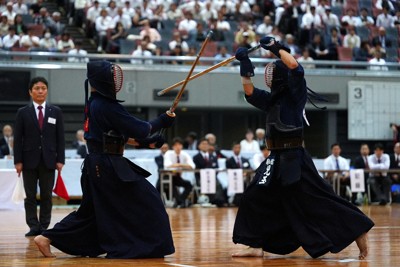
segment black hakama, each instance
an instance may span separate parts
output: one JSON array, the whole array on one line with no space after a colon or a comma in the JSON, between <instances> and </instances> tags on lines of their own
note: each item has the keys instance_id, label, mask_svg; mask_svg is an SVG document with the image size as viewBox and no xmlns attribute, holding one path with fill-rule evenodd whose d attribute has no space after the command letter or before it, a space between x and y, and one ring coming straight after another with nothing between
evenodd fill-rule
<instances>
[{"instance_id":1,"label":"black hakama","mask_svg":"<svg viewBox=\"0 0 400 267\"><path fill-rule=\"evenodd\" d=\"M336 194L328 183L320 177L310 156L303 148L299 148L301 167L301 180L283 187L280 175L273 175L268 186L258 184L265 171L265 161L259 168L252 182L245 191L238 210L233 233L233 242L243 244L255 248L261 248L265 251L281 255L290 253L301 247L314 259L328 252L337 253L349 245L362 234L369 231L375 224L356 207ZM279 152L271 152L279 160Z\"/></svg>"}]
</instances>

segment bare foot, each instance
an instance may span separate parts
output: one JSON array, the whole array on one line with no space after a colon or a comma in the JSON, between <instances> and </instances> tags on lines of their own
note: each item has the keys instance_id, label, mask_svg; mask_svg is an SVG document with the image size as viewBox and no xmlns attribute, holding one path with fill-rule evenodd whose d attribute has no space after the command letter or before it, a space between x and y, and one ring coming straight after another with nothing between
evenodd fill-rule
<instances>
[{"instance_id":1,"label":"bare foot","mask_svg":"<svg viewBox=\"0 0 400 267\"><path fill-rule=\"evenodd\" d=\"M39 235L35 237L34 240L41 253L46 257L55 257L55 256L52 252L51 254L50 245L50 240L42 235Z\"/></svg>"},{"instance_id":2,"label":"bare foot","mask_svg":"<svg viewBox=\"0 0 400 267\"><path fill-rule=\"evenodd\" d=\"M264 253L262 249L263 248L255 248L249 247L247 248L242 250L238 252L232 254L232 257L263 257Z\"/></svg>"},{"instance_id":3,"label":"bare foot","mask_svg":"<svg viewBox=\"0 0 400 267\"><path fill-rule=\"evenodd\" d=\"M367 233L364 233L356 239L356 243L360 251L359 258L361 260L367 259L366 258L368 254L368 242Z\"/></svg>"}]
</instances>

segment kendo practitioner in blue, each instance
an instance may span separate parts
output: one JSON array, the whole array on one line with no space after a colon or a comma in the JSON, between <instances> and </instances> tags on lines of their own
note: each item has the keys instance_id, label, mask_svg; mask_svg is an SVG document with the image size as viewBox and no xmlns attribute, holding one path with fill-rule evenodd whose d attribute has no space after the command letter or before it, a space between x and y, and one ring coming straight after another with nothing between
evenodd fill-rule
<instances>
[{"instance_id":1,"label":"kendo practitioner in blue","mask_svg":"<svg viewBox=\"0 0 400 267\"><path fill-rule=\"evenodd\" d=\"M45 231L34 239L42 254L47 257L54 257L49 244L70 255L94 257L104 254L106 258L160 258L175 252L168 216L158 191L146 178L151 174L123 157L124 146L127 142L142 147L148 147L161 146L164 142L163 137L154 133L164 128L169 128L172 124L175 118L164 114L149 122L140 120L129 114L116 98L116 94L122 87L122 70L119 66L106 61L96 61L87 63L87 79L85 83L86 96L88 93L88 83L92 92L89 99L85 98L86 104L85 110L86 118L84 129L89 153L85 158L82 170L81 183L83 195L81 204L78 210L71 213L51 229Z\"/></svg>"},{"instance_id":2,"label":"kendo practitioner in blue","mask_svg":"<svg viewBox=\"0 0 400 267\"><path fill-rule=\"evenodd\" d=\"M309 97L318 95L307 88L303 68L290 54L288 49L283 46L272 37L265 37L260 40L261 47L270 51L280 59L268 64L265 69L265 81L271 92L254 87L250 77L254 76L253 66L245 48L239 48L235 56L240 62L240 71L244 91L247 102L266 113L266 144L271 153L256 171L254 178L245 191L239 207L233 230L233 242L242 244L248 247L231 255L238 257L255 256L262 257L267 252L284 255L292 252L301 247L313 258L319 257L329 252L336 253L340 252L355 240L360 250L359 258L363 259L368 255L367 233L375 224L354 205L334 193L331 185L321 178L316 169L310 156L303 146L303 122L305 105Z\"/></svg>"}]
</instances>

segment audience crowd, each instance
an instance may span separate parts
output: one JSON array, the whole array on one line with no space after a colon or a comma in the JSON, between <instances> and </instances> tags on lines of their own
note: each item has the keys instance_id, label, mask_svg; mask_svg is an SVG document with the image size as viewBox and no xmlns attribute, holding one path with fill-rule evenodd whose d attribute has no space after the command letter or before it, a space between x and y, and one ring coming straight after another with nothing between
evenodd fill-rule
<instances>
[{"instance_id":1,"label":"audience crowd","mask_svg":"<svg viewBox=\"0 0 400 267\"><path fill-rule=\"evenodd\" d=\"M371 69L381 69L385 62L398 62L400 17L400 8L398 1L388 0L262 0L162 0L78 0L67 2L50 14L46 7L44 0L16 0L0 2L0 47L5 50L18 50L33 51L38 50L68 52L77 48L75 43L82 40L73 40L65 29L67 24L79 27L85 31L86 37L92 38L97 42L97 52L129 54L136 56L161 55L195 55L202 41L204 41L209 30L213 31L212 44L208 45L204 54L211 57L217 56L218 60L233 53L239 47L253 47L261 37L267 35L273 36L290 48L291 53L300 61L325 60L344 60L371 61ZM252 56L273 57L268 51L260 50ZM143 60L132 60L132 64L140 64ZM171 61L170 64L183 64L183 61ZM62 24L62 14L69 19ZM153 64L153 60L146 60L144 64ZM74 54L87 54L78 50ZM313 63L305 66L313 69Z\"/></svg>"}]
</instances>

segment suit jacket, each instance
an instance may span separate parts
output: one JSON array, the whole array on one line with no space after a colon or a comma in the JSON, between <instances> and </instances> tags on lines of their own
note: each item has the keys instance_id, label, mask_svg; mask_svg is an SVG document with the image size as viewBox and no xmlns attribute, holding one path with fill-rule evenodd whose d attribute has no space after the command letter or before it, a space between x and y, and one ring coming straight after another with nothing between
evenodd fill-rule
<instances>
[{"instance_id":1,"label":"suit jacket","mask_svg":"<svg viewBox=\"0 0 400 267\"><path fill-rule=\"evenodd\" d=\"M3 136L0 140L0 158L4 157L5 156L10 154L9 147L7 143L5 138Z\"/></svg>"},{"instance_id":2,"label":"suit jacket","mask_svg":"<svg viewBox=\"0 0 400 267\"><path fill-rule=\"evenodd\" d=\"M229 169L235 169L240 168L237 163L235 158L234 157L230 157L226 162L226 168ZM241 158L242 166L243 169L250 169L250 165L249 160L243 157L239 157Z\"/></svg>"},{"instance_id":3,"label":"suit jacket","mask_svg":"<svg viewBox=\"0 0 400 267\"><path fill-rule=\"evenodd\" d=\"M64 125L63 117L61 109L55 105L46 104L45 114L42 131L40 130L36 112L33 103L19 109L16 116L14 135L14 164L23 163L23 169L35 169L39 164L42 159L46 167L50 169L56 169L56 163L65 163L65 148Z\"/></svg>"},{"instance_id":4,"label":"suit jacket","mask_svg":"<svg viewBox=\"0 0 400 267\"><path fill-rule=\"evenodd\" d=\"M390 37L389 39L386 35L385 38L385 47L391 47L392 45L392 41L391 43ZM372 41L373 46L375 46L379 41L380 43L380 39L379 36L377 36L373 38Z\"/></svg>"},{"instance_id":5,"label":"suit jacket","mask_svg":"<svg viewBox=\"0 0 400 267\"><path fill-rule=\"evenodd\" d=\"M360 156L359 156L355 158L354 161L353 165L355 169L366 169L366 167L364 159ZM365 180L368 179L369 175L369 173L365 172L364 175Z\"/></svg>"},{"instance_id":6,"label":"suit jacket","mask_svg":"<svg viewBox=\"0 0 400 267\"><path fill-rule=\"evenodd\" d=\"M393 154L391 154L390 157L390 169L400 169L400 161L398 164L395 159L395 155Z\"/></svg>"},{"instance_id":7,"label":"suit jacket","mask_svg":"<svg viewBox=\"0 0 400 267\"><path fill-rule=\"evenodd\" d=\"M208 161L206 161L201 153L200 152L194 156L193 159L194 164L195 162L196 168L197 169L214 168L218 168L218 161L217 157L214 156L209 154L209 158Z\"/></svg>"},{"instance_id":8,"label":"suit jacket","mask_svg":"<svg viewBox=\"0 0 400 267\"><path fill-rule=\"evenodd\" d=\"M161 155L156 156L155 158L155 162L159 170L162 169L164 169L164 160L163 155L159 154Z\"/></svg>"}]
</instances>

